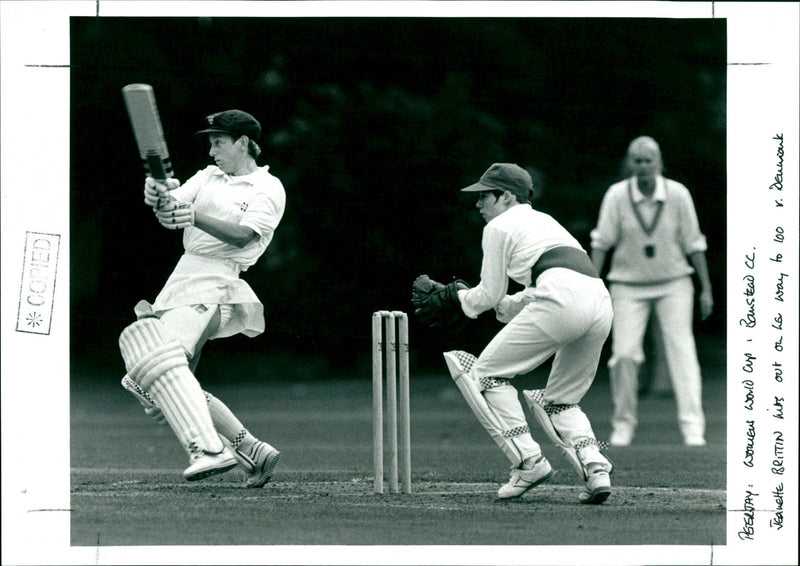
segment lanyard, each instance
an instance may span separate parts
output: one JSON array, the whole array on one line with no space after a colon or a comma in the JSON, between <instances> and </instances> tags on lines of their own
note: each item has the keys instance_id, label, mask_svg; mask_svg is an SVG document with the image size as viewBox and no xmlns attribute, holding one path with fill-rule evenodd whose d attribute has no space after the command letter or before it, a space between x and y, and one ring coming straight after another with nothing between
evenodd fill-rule
<instances>
[{"instance_id":1,"label":"lanyard","mask_svg":"<svg viewBox=\"0 0 800 566\"><path fill-rule=\"evenodd\" d=\"M633 198L633 193L632 180L629 178L628 191L629 199L635 215L641 227L646 234L646 235L650 236L659 221L664 202L662 201L657 201L656 211L653 217L651 225L647 226Z\"/></svg>"}]
</instances>

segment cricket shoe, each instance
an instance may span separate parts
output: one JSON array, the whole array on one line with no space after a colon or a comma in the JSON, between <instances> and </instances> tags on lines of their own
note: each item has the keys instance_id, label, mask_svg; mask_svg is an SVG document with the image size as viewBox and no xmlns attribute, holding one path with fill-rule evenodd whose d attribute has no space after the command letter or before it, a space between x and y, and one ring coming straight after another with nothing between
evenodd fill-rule
<instances>
[{"instance_id":1,"label":"cricket shoe","mask_svg":"<svg viewBox=\"0 0 800 566\"><path fill-rule=\"evenodd\" d=\"M628 428L620 428L622 427L613 429L609 442L612 446L628 446L632 443L634 435L633 430Z\"/></svg>"},{"instance_id":2,"label":"cricket shoe","mask_svg":"<svg viewBox=\"0 0 800 566\"><path fill-rule=\"evenodd\" d=\"M269 445L261 441L257 441L247 454L237 449L235 452L237 459L245 472L246 478L245 484L247 488L260 488L267 484L271 479L273 473L281 458L281 453Z\"/></svg>"},{"instance_id":3,"label":"cricket shoe","mask_svg":"<svg viewBox=\"0 0 800 566\"><path fill-rule=\"evenodd\" d=\"M514 498L522 496L525 492L550 479L555 473L547 459L542 455L535 463L533 468L528 470L524 469L516 468L512 470L509 482L502 486L498 492L498 497L502 499Z\"/></svg>"},{"instance_id":4,"label":"cricket shoe","mask_svg":"<svg viewBox=\"0 0 800 566\"><path fill-rule=\"evenodd\" d=\"M216 453L212 453L198 448L193 442L189 447L190 451L190 466L184 470L183 475L187 481L198 481L214 475L221 474L226 472L237 466L237 461L228 448L223 446L222 450Z\"/></svg>"},{"instance_id":5,"label":"cricket shoe","mask_svg":"<svg viewBox=\"0 0 800 566\"><path fill-rule=\"evenodd\" d=\"M611 493L611 487L609 473L608 469L601 464L589 464L587 472L588 477L586 478L584 490L579 494L579 502L586 504L601 504L607 500Z\"/></svg>"}]
</instances>

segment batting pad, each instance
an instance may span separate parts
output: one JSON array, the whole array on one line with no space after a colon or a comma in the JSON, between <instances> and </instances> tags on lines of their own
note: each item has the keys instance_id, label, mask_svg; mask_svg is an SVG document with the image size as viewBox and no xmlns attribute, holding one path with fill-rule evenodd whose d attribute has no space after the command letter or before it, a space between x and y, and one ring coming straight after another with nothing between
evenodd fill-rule
<instances>
[{"instance_id":1,"label":"batting pad","mask_svg":"<svg viewBox=\"0 0 800 566\"><path fill-rule=\"evenodd\" d=\"M177 341L169 339L168 332L159 319L146 318L134 322L123 331L119 339L120 347L129 377L140 387L162 412L185 449L193 444L200 449L212 453L219 453L224 448L213 424L203 391L190 369L183 349Z\"/></svg>"},{"instance_id":2,"label":"batting pad","mask_svg":"<svg viewBox=\"0 0 800 566\"><path fill-rule=\"evenodd\" d=\"M152 412L157 411L161 413L155 402L150 395L143 390L140 386L126 374L121 381L121 385L139 401L145 409L148 416L153 416ZM242 468L248 473L252 473L254 468L253 461L243 455L236 449L241 442L243 435L247 431L243 430L236 435L232 435L233 441L229 440L221 433L219 433L220 440L226 446ZM208 404L215 427L223 429L225 428L218 423L219 416L214 410L215 404L223 404L208 392L204 392L205 397ZM162 412L162 418L156 420L161 424L167 424ZM186 442L181 441L182 444L188 444L189 440L187 438ZM186 454L191 456L191 452L188 449Z\"/></svg>"},{"instance_id":3,"label":"batting pad","mask_svg":"<svg viewBox=\"0 0 800 566\"><path fill-rule=\"evenodd\" d=\"M487 402L482 392L483 388L471 377L470 371L474 365L477 358L469 353L461 351L452 351L443 353L448 369L456 385L480 423L504 453L514 467L519 467L524 459L541 452L538 446L529 436L529 429L527 425L515 427L509 427L501 416L497 414ZM531 446L528 454L524 452L514 439L519 436L527 434L530 439Z\"/></svg>"},{"instance_id":4,"label":"batting pad","mask_svg":"<svg viewBox=\"0 0 800 566\"><path fill-rule=\"evenodd\" d=\"M586 466L591 463L600 463L610 472L612 467L611 462L601 454L599 449L601 445L595 438L587 418L578 405L559 405L549 404L544 401L544 390L523 391L523 396L526 400L537 421L556 447L560 448L570 465L584 482L588 478ZM555 424L554 418L562 422Z\"/></svg>"},{"instance_id":5,"label":"batting pad","mask_svg":"<svg viewBox=\"0 0 800 566\"><path fill-rule=\"evenodd\" d=\"M157 408L154 400L140 386L127 375L125 375L121 381L121 385L137 399L144 408Z\"/></svg>"}]
</instances>

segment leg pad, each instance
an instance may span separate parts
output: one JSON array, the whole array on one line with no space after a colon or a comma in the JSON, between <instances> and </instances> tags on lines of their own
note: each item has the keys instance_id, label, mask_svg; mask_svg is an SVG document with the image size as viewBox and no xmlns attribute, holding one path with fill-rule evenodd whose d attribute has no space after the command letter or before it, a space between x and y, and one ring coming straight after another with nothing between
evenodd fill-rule
<instances>
[{"instance_id":1,"label":"leg pad","mask_svg":"<svg viewBox=\"0 0 800 566\"><path fill-rule=\"evenodd\" d=\"M170 339L168 332L160 320L153 318L147 318L135 322L127 327L122 333L119 339L120 348L128 374L145 391L149 391L154 381L169 371L184 366L188 368L188 362L183 349L177 341Z\"/></svg>"},{"instance_id":2,"label":"leg pad","mask_svg":"<svg viewBox=\"0 0 800 566\"><path fill-rule=\"evenodd\" d=\"M493 410L487 402L483 392L488 386L490 388L508 384L508 380L481 380L482 383L472 378L470 371L477 358L469 353L461 351L452 351L443 353L449 371L456 385L480 423L493 439L509 460L513 467L518 467L524 459L531 455L523 452L515 441L516 437L531 434L527 424L513 427L508 426L504 419Z\"/></svg>"},{"instance_id":3,"label":"leg pad","mask_svg":"<svg viewBox=\"0 0 800 566\"><path fill-rule=\"evenodd\" d=\"M161 321L155 318L146 318L134 322L123 331L119 339L120 347L129 377L145 395L137 396L150 401L161 410L184 448L190 451L193 446L210 453L219 453L223 447L214 427L202 389L189 368L187 358L180 344L171 338L168 331Z\"/></svg>"},{"instance_id":4,"label":"leg pad","mask_svg":"<svg viewBox=\"0 0 800 566\"><path fill-rule=\"evenodd\" d=\"M597 441L591 432L588 421L577 404L565 405L548 403L544 401L544 390L523 391L523 395L540 426L556 447L560 448L566 459L581 480L586 481L588 477L587 465L592 464L601 464L610 472L612 468L611 461L600 452L600 448L604 448L605 444ZM570 414L579 418L568 419L581 421L583 425L580 432L565 430L565 425L554 422L554 418L561 421L566 420L558 416L566 417ZM579 414L573 415L576 410Z\"/></svg>"}]
</instances>

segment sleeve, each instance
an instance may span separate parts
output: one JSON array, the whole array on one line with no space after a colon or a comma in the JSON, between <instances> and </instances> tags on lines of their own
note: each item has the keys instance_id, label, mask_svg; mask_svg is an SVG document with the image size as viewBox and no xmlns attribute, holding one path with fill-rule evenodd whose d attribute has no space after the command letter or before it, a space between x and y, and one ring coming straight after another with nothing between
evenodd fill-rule
<instances>
[{"instance_id":1,"label":"sleeve","mask_svg":"<svg viewBox=\"0 0 800 566\"><path fill-rule=\"evenodd\" d=\"M606 193L602 201L599 213L597 227L590 232L591 242L591 248L603 251L608 251L616 245L619 239L619 229L620 223L618 206L616 206L616 199L614 196L615 191L609 189Z\"/></svg>"},{"instance_id":2,"label":"sleeve","mask_svg":"<svg viewBox=\"0 0 800 566\"><path fill-rule=\"evenodd\" d=\"M471 318L476 318L480 314L497 306L506 295L508 289L507 260L509 251L510 239L506 233L488 225L484 228L482 245L483 255L480 284L470 289L459 291L459 298L465 315Z\"/></svg>"},{"instance_id":3,"label":"sleeve","mask_svg":"<svg viewBox=\"0 0 800 566\"><path fill-rule=\"evenodd\" d=\"M195 200L201 188L208 176L208 168L197 172L184 183L170 193L175 199L182 202L193 203Z\"/></svg>"},{"instance_id":4,"label":"sleeve","mask_svg":"<svg viewBox=\"0 0 800 566\"><path fill-rule=\"evenodd\" d=\"M696 252L705 252L707 249L707 243L706 238L700 231L698 218L691 194L686 187L681 186L680 211L680 217L679 221L681 245L686 256Z\"/></svg>"},{"instance_id":5,"label":"sleeve","mask_svg":"<svg viewBox=\"0 0 800 566\"><path fill-rule=\"evenodd\" d=\"M524 290L511 295L506 295L495 308L496 315L496 319L500 322L505 324L511 321L531 300L531 296Z\"/></svg>"},{"instance_id":6,"label":"sleeve","mask_svg":"<svg viewBox=\"0 0 800 566\"><path fill-rule=\"evenodd\" d=\"M285 204L285 194L282 187L275 186L267 190L259 190L254 196L248 208L239 221L240 225L246 226L251 228L263 238L271 239L272 235L277 227L283 215Z\"/></svg>"}]
</instances>

